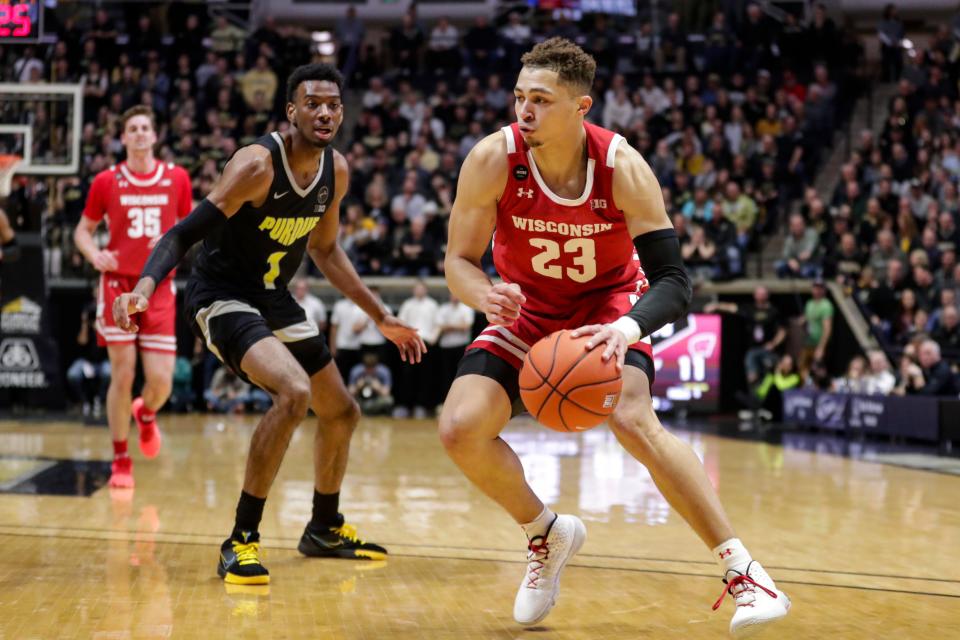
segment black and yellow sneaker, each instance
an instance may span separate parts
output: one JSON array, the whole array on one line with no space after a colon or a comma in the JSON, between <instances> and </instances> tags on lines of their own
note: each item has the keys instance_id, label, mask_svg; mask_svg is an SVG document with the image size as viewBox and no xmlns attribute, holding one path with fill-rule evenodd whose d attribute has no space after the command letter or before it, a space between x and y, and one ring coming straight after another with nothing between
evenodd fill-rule
<instances>
[{"instance_id":1,"label":"black and yellow sneaker","mask_svg":"<svg viewBox=\"0 0 960 640\"><path fill-rule=\"evenodd\" d=\"M262 585L269 584L269 571L260 563L260 549L259 534L255 532L240 532L241 539L231 537L222 544L217 572L220 577L227 583L241 585Z\"/></svg>"},{"instance_id":2,"label":"black and yellow sneaker","mask_svg":"<svg viewBox=\"0 0 960 640\"><path fill-rule=\"evenodd\" d=\"M315 531L308 525L305 530L298 545L298 550L306 556L315 557L377 560L386 560L388 555L386 549L379 545L361 540L357 535L356 528L352 525L345 523L340 515L340 524L333 526L321 531Z\"/></svg>"}]
</instances>

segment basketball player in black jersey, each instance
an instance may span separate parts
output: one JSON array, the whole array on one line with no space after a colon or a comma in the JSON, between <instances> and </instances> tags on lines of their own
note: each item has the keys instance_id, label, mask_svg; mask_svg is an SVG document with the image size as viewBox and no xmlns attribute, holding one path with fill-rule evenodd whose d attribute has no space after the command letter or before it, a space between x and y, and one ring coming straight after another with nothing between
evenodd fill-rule
<instances>
[{"instance_id":1,"label":"basketball player in black jersey","mask_svg":"<svg viewBox=\"0 0 960 640\"><path fill-rule=\"evenodd\" d=\"M218 574L232 584L268 584L270 575L260 561L259 525L265 500L295 429L311 407L319 419L314 450L315 484L313 515L299 543L300 552L309 556L383 559L387 552L379 545L363 542L339 512L339 491L345 470L351 435L359 419L359 408L346 389L323 338L286 288L306 250L329 281L374 319L382 333L398 346L403 360L417 363L426 349L417 332L388 313L365 286L337 241L340 203L347 190L348 166L343 156L329 146L342 121L341 74L330 65L314 64L297 67L288 80L286 114L291 126L287 132L269 134L236 152L206 200L161 239L149 258L134 290L117 298L113 311L118 326L132 332L138 329L131 315L146 309L157 282L161 282L194 243L204 240L186 290L185 307L196 332L227 367L272 395L273 405L261 420L253 434L233 532L221 547Z\"/></svg>"}]
</instances>

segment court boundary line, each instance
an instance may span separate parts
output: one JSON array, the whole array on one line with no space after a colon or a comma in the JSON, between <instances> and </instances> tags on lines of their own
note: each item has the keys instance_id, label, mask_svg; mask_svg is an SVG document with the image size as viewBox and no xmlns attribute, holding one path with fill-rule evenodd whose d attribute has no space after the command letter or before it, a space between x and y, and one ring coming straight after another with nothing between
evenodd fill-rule
<instances>
[{"instance_id":1,"label":"court boundary line","mask_svg":"<svg viewBox=\"0 0 960 640\"><path fill-rule=\"evenodd\" d=\"M778 565L767 565L767 569L834 575L844 575L862 577L910 580L951 584L960 584L960 579L925 577L916 576L807 568ZM590 553L577 553L578 557L612 560L656 562L715 566L713 562L696 560L662 558L646 556L626 556ZM133 534L137 532L125 529L106 529L87 527L76 527L62 528L49 526L42 529L57 531L76 531L118 534ZM419 549L465 549L461 546L434 544L424 544L383 541L381 545L407 547ZM181 536L198 538L202 537L220 539L219 535L194 532L166 532L157 532L159 536L172 537ZM516 548L509 549L485 547L468 547L469 551L492 553L515 553L519 555L521 551ZM3 535L2 529L35 529L37 526L0 524L0 535ZM299 541L299 537L277 536L270 536L270 540L276 540L295 544ZM184 542L184 544L201 544L192 542ZM177 543L169 540L164 543Z\"/></svg>"},{"instance_id":2,"label":"court boundary line","mask_svg":"<svg viewBox=\"0 0 960 640\"><path fill-rule=\"evenodd\" d=\"M116 538L108 538L58 533L50 534L12 533L0 530L0 536L7 535L16 537L37 538L51 538L63 540L84 540L96 542L122 541L127 542L138 542L137 538L144 536L140 532L128 530L114 530L82 529L78 528L74 530L118 534L125 534ZM798 580L781 579L777 583L832 588L845 589L960 599L960 594L950 594L859 585L832 584ZM708 578L714 580L719 579L716 574L695 573L627 567L609 567L572 562L566 566L594 570L602 570ZM407 553L389 553L393 557L417 558L474 562L494 562L510 564L526 564L525 560L498 559ZM151 542L155 544L176 545L206 546L211 543L204 541L162 540L154 538ZM183 534L163 533L159 536L185 535L195 537L203 536L217 537L213 534ZM285 546L271 546L278 551L282 550L296 552L296 548ZM912 578L900 576L884 576L894 578L924 580L920 578ZM0 529L20 528L0 524ZM281 540L295 540L292 538L275 538ZM467 550L480 551L477 549L471 548ZM150 535L157 536L157 532ZM397 546L411 546L401 544Z\"/></svg>"}]
</instances>

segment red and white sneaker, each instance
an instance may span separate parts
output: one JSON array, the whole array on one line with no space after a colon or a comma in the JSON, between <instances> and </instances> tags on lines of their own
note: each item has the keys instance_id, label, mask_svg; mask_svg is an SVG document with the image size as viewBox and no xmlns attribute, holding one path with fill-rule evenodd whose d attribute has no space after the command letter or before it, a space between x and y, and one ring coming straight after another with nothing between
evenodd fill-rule
<instances>
[{"instance_id":1,"label":"red and white sneaker","mask_svg":"<svg viewBox=\"0 0 960 640\"><path fill-rule=\"evenodd\" d=\"M514 608L514 618L519 624L527 626L533 625L543 620L554 606L560 590L559 579L564 566L581 548L586 538L586 528L580 519L571 515L558 515L548 530L546 536L536 536L529 541L527 558L528 564L523 580L516 596Z\"/></svg>"},{"instance_id":2,"label":"red and white sneaker","mask_svg":"<svg viewBox=\"0 0 960 640\"><path fill-rule=\"evenodd\" d=\"M155 417L145 423L141 417L142 413L146 410L144 402L142 397L138 397L132 401L131 409L132 415L137 423L139 434L139 443L142 454L148 459L156 457L160 450L162 442L162 437Z\"/></svg>"},{"instance_id":3,"label":"red and white sneaker","mask_svg":"<svg viewBox=\"0 0 960 640\"><path fill-rule=\"evenodd\" d=\"M112 463L111 468L111 474L107 487L121 489L130 489L134 488L134 479L132 473L132 459L128 456L124 455L123 457L115 458Z\"/></svg>"},{"instance_id":4,"label":"red and white sneaker","mask_svg":"<svg viewBox=\"0 0 960 640\"><path fill-rule=\"evenodd\" d=\"M785 593L778 590L772 579L757 561L751 561L747 568L746 572L742 574L734 570L728 570L723 580L727 587L713 606L714 610L718 609L728 592L733 596L736 607L730 626L730 633L737 638L747 638L761 631L768 625L786 616L792 603Z\"/></svg>"}]
</instances>

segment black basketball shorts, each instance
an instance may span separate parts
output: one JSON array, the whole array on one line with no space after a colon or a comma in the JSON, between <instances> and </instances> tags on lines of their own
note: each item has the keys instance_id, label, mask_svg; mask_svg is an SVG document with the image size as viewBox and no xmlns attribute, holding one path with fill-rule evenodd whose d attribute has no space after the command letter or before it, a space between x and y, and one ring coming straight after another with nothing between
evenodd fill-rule
<instances>
[{"instance_id":1,"label":"black basketball shorts","mask_svg":"<svg viewBox=\"0 0 960 640\"><path fill-rule=\"evenodd\" d=\"M507 394L512 405L512 417L526 411L520 398L519 385L519 370L515 368L504 359L493 353L484 349L475 348L468 351L459 362L456 377L471 374L479 375L490 378L499 383ZM625 365L635 367L646 373L651 389L655 378L655 368L652 358L639 350L631 349L626 352Z\"/></svg>"},{"instance_id":2,"label":"black basketball shorts","mask_svg":"<svg viewBox=\"0 0 960 640\"><path fill-rule=\"evenodd\" d=\"M310 377L327 365L332 358L323 336L315 325L307 320L305 312L286 289L254 291L231 290L193 275L188 282L185 292L185 313L194 333L203 340L214 355L246 382L251 382L239 365L248 349L258 341L271 336L279 338Z\"/></svg>"}]
</instances>

